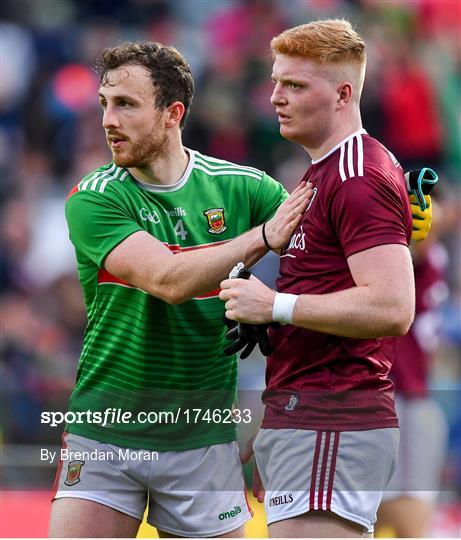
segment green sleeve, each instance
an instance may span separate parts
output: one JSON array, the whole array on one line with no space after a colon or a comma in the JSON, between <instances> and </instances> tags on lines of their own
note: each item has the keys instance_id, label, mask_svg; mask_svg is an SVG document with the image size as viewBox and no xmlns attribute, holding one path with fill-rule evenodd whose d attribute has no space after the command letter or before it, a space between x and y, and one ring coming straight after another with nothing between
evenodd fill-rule
<instances>
[{"instance_id":1,"label":"green sleeve","mask_svg":"<svg viewBox=\"0 0 461 540\"><path fill-rule=\"evenodd\" d=\"M119 203L107 195L85 190L76 193L67 200L65 212L69 230L70 239L78 252L82 253L101 268L107 255L121 242L133 233L143 229L139 225Z\"/></svg>"},{"instance_id":2,"label":"green sleeve","mask_svg":"<svg viewBox=\"0 0 461 540\"><path fill-rule=\"evenodd\" d=\"M282 185L274 179L265 173L264 172L261 181L257 183L257 187L252 202L252 216L253 226L259 225L272 217L280 205L288 196L288 194Z\"/></svg>"}]
</instances>

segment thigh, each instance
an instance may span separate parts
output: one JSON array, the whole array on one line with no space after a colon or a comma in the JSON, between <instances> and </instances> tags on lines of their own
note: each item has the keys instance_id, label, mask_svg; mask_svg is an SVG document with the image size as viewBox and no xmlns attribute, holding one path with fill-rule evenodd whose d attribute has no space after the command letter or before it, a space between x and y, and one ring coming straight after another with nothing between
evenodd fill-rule
<instances>
[{"instance_id":1,"label":"thigh","mask_svg":"<svg viewBox=\"0 0 461 540\"><path fill-rule=\"evenodd\" d=\"M310 511L304 515L276 522L269 525L269 537L274 538L358 538L366 536L363 527L341 518L331 512L323 511Z\"/></svg>"},{"instance_id":2,"label":"thigh","mask_svg":"<svg viewBox=\"0 0 461 540\"><path fill-rule=\"evenodd\" d=\"M49 531L49 537L53 538L86 537L92 538L103 537L136 537L141 521L104 505L90 500L70 498L63 498L54 501L52 507Z\"/></svg>"},{"instance_id":3,"label":"thigh","mask_svg":"<svg viewBox=\"0 0 461 540\"><path fill-rule=\"evenodd\" d=\"M98 504L94 507L105 506L128 516L139 522L143 517L147 502L147 491L148 465L141 460L126 459L124 455L127 449L99 442L72 434L65 434L63 438L63 448L61 452L61 458L56 476L53 508L66 508L66 515L72 516L68 508L80 506L78 500L91 501ZM78 527L80 521L76 521L72 526ZM84 519L79 525L85 527ZM60 500L67 500L61 504Z\"/></svg>"},{"instance_id":4,"label":"thigh","mask_svg":"<svg viewBox=\"0 0 461 540\"><path fill-rule=\"evenodd\" d=\"M167 536L188 537L218 537L226 535L241 536L243 524L252 517L252 512L247 503L243 476L236 443L232 442L198 449L179 452L164 452L161 456L161 469L158 474L153 475L149 495L149 508L147 521Z\"/></svg>"}]
</instances>

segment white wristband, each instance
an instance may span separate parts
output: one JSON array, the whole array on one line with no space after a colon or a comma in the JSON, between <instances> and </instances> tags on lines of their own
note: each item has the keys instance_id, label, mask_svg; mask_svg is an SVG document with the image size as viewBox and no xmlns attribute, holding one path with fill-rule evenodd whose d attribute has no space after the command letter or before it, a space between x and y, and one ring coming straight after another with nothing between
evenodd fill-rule
<instances>
[{"instance_id":1,"label":"white wristband","mask_svg":"<svg viewBox=\"0 0 461 540\"><path fill-rule=\"evenodd\" d=\"M288 324L292 324L294 307L297 299L298 295L282 293L276 293L273 306L272 316L273 320L280 323L284 325Z\"/></svg>"}]
</instances>

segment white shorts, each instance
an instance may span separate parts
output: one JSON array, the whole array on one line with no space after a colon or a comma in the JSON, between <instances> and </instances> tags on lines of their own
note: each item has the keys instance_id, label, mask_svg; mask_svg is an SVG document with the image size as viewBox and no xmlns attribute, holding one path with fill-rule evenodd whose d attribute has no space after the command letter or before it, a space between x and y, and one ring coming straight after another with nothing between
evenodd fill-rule
<instances>
[{"instance_id":1,"label":"white shorts","mask_svg":"<svg viewBox=\"0 0 461 540\"><path fill-rule=\"evenodd\" d=\"M397 428L389 428L350 432L339 432L290 429L260 429L253 445L257 464L262 482L266 490L265 499L265 506L269 524L278 521L301 515L311 510L329 510L341 517L361 525L369 533L373 533L376 514L384 490L396 466L399 433Z\"/></svg>"},{"instance_id":2,"label":"white shorts","mask_svg":"<svg viewBox=\"0 0 461 540\"><path fill-rule=\"evenodd\" d=\"M396 399L396 409L399 420L401 438L397 468L383 496L383 501L391 500L404 495L433 504L437 498L447 448L448 432L447 421L443 412L437 402L429 398L407 399L399 395Z\"/></svg>"},{"instance_id":3,"label":"white shorts","mask_svg":"<svg viewBox=\"0 0 461 540\"><path fill-rule=\"evenodd\" d=\"M80 498L98 502L142 521L148 503L148 523L161 530L176 535L188 537L212 537L235 530L253 516L247 501L237 444L233 442L185 451L154 452L146 450L132 450L67 433L63 438L64 447L60 454L64 458L58 468L55 487L56 491L55 499L67 497Z\"/></svg>"}]
</instances>

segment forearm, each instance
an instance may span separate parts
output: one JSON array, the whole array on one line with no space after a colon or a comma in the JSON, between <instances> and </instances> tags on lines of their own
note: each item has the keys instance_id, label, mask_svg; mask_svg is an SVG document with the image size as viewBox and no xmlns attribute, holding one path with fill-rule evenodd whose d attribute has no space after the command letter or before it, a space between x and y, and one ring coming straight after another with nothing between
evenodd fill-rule
<instances>
[{"instance_id":1,"label":"forearm","mask_svg":"<svg viewBox=\"0 0 461 540\"><path fill-rule=\"evenodd\" d=\"M388 336L397 336L406 334L412 321L414 309L412 303L407 296L399 298L393 296L377 293L367 286L358 286L341 291L325 294L316 295L312 294L300 295L296 301L293 313L293 325L328 334L352 338L367 339Z\"/></svg>"},{"instance_id":2,"label":"forearm","mask_svg":"<svg viewBox=\"0 0 461 540\"><path fill-rule=\"evenodd\" d=\"M218 287L220 282L228 276L230 271L238 262L242 261L248 267L254 264L268 252L264 244L261 232L261 225L223 245L178 253L171 258L168 265L163 273L163 287L168 293L171 303L180 303L192 298L206 293Z\"/></svg>"},{"instance_id":3,"label":"forearm","mask_svg":"<svg viewBox=\"0 0 461 540\"><path fill-rule=\"evenodd\" d=\"M247 266L251 266L265 254L268 249L263 240L262 227L259 226L224 244L201 249L199 247L173 255L164 244L145 231L136 231L113 249L107 256L104 262L105 269L115 276L169 303L177 304L206 293L216 288L222 280L226 278L235 264L241 261ZM278 209L276 213L266 224L266 233L273 248L279 248L287 244L294 230L298 224L312 194L309 184L301 183Z\"/></svg>"}]
</instances>

